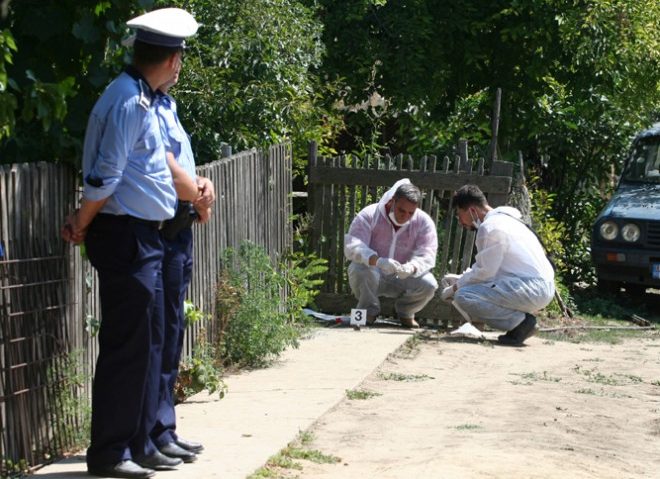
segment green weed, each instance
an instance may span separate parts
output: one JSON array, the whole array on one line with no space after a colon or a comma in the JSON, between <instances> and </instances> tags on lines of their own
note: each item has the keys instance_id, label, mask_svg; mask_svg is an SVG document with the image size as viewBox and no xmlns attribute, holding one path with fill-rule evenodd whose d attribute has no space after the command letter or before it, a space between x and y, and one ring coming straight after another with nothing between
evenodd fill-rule
<instances>
[{"instance_id":1,"label":"green weed","mask_svg":"<svg viewBox=\"0 0 660 479\"><path fill-rule=\"evenodd\" d=\"M518 376L525 381L510 381L511 384L522 385L532 385L534 381L559 382L561 381L561 378L552 376L546 371L540 374L535 372L525 373L511 373L511 375Z\"/></svg>"},{"instance_id":2,"label":"green weed","mask_svg":"<svg viewBox=\"0 0 660 479\"><path fill-rule=\"evenodd\" d=\"M288 447L282 452L289 457L295 459L300 459L305 460L319 464L333 464L341 461L339 457L325 454L318 450L311 449L313 450L296 447Z\"/></svg>"},{"instance_id":3,"label":"green weed","mask_svg":"<svg viewBox=\"0 0 660 479\"><path fill-rule=\"evenodd\" d=\"M590 369L586 369L577 364L573 369L575 372L585 377L588 382L612 386L616 386L641 383L643 382L642 378L638 376L630 374L616 373L607 375L602 373L595 368Z\"/></svg>"},{"instance_id":4,"label":"green weed","mask_svg":"<svg viewBox=\"0 0 660 479\"><path fill-rule=\"evenodd\" d=\"M28 462L24 459L17 461L12 461L12 460L3 458L0 463L0 478L4 479L6 478L23 477L27 476L29 470L29 466Z\"/></svg>"},{"instance_id":5,"label":"green weed","mask_svg":"<svg viewBox=\"0 0 660 479\"><path fill-rule=\"evenodd\" d=\"M388 373L379 373L379 377L384 380L399 381L407 382L422 381L429 380L434 378L425 374L418 375L412 374L405 374L393 372Z\"/></svg>"},{"instance_id":6,"label":"green weed","mask_svg":"<svg viewBox=\"0 0 660 479\"><path fill-rule=\"evenodd\" d=\"M464 424L456 426L455 429L457 430L466 431L479 429L483 428L480 426L475 424L471 424L467 423L469 424Z\"/></svg>"},{"instance_id":7,"label":"green weed","mask_svg":"<svg viewBox=\"0 0 660 479\"><path fill-rule=\"evenodd\" d=\"M217 393L221 400L225 395L227 390L226 385L222 379L223 369L218 365L219 361L216 354L215 349L206 339L206 332L202 329L198 336L198 341L193 350L192 356L182 360L179 366L179 371L174 390L175 402L180 403L184 401L189 397L204 390L208 391L211 395Z\"/></svg>"},{"instance_id":8,"label":"green weed","mask_svg":"<svg viewBox=\"0 0 660 479\"><path fill-rule=\"evenodd\" d=\"M189 300L184 300L184 314L185 326L186 328L204 319L208 319L210 315L204 313Z\"/></svg>"},{"instance_id":9,"label":"green weed","mask_svg":"<svg viewBox=\"0 0 660 479\"><path fill-rule=\"evenodd\" d=\"M303 447L310 444L313 440L313 434L310 432L300 432L298 438L269 459L265 465L246 478L247 479L278 479L286 476L279 471L283 469L290 470L303 470L303 465L293 459L310 461L319 464L333 464L342 461L339 457L325 454L320 451Z\"/></svg>"},{"instance_id":10,"label":"green weed","mask_svg":"<svg viewBox=\"0 0 660 479\"><path fill-rule=\"evenodd\" d=\"M365 400L374 397L383 395L377 392L367 390L359 389L352 390L346 390L347 399L352 400Z\"/></svg>"},{"instance_id":11,"label":"green weed","mask_svg":"<svg viewBox=\"0 0 660 479\"><path fill-rule=\"evenodd\" d=\"M63 452L86 446L89 440L91 427L91 404L84 387L89 383L89 374L85 369L85 350L79 349L71 352L63 358L59 364L49 369L47 375L53 387L54 398L49 402L50 412L49 416L53 418L53 428L55 432L54 441L54 450Z\"/></svg>"},{"instance_id":12,"label":"green weed","mask_svg":"<svg viewBox=\"0 0 660 479\"><path fill-rule=\"evenodd\" d=\"M582 388L575 391L575 392L579 394L598 395L598 393L592 389L590 388Z\"/></svg>"},{"instance_id":13,"label":"green weed","mask_svg":"<svg viewBox=\"0 0 660 479\"><path fill-rule=\"evenodd\" d=\"M418 355L420 351L420 340L418 335L413 335L408 339L395 351L389 356L399 359L412 359Z\"/></svg>"},{"instance_id":14,"label":"green weed","mask_svg":"<svg viewBox=\"0 0 660 479\"><path fill-rule=\"evenodd\" d=\"M287 347L298 345L298 341L311 322L301 311L311 300L319 283L318 277L327 269L324 262L311 255L293 254L276 267L264 249L249 242L245 242L237 249L226 249L222 259L223 268L216 291L216 317L217 323L215 343L223 363L246 367L264 367Z\"/></svg>"}]
</instances>

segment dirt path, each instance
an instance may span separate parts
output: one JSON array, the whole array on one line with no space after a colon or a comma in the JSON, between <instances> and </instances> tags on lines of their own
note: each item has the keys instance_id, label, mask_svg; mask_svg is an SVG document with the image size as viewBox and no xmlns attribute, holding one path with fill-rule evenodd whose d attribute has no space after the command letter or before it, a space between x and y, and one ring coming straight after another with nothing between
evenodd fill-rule
<instances>
[{"instance_id":1,"label":"dirt path","mask_svg":"<svg viewBox=\"0 0 660 479\"><path fill-rule=\"evenodd\" d=\"M381 394L364 400L345 400L319 419L311 430L314 440L308 447L341 458L338 464L318 464L302 460L303 470L283 470L286 477L347 479L424 478L599 478L660 478L660 337L630 340L617 345L564 343L531 338L526 348L498 347L489 342L463 341L432 334L410 350L393 355L362 383L362 388Z\"/></svg>"}]
</instances>

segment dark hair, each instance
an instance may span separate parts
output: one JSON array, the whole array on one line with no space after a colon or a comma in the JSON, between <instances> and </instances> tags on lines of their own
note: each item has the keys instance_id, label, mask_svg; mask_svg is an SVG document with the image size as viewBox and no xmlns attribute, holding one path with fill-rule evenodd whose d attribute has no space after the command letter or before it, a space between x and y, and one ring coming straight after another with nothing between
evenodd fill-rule
<instances>
[{"instance_id":1,"label":"dark hair","mask_svg":"<svg viewBox=\"0 0 660 479\"><path fill-rule=\"evenodd\" d=\"M484 194L477 185L467 184L458 189L454 194L452 198L452 204L453 208L458 208L463 209L468 208L471 206L485 207L488 203Z\"/></svg>"},{"instance_id":2,"label":"dark hair","mask_svg":"<svg viewBox=\"0 0 660 479\"><path fill-rule=\"evenodd\" d=\"M172 55L178 52L183 52L183 47L169 47L149 44L136 39L133 46L133 63L137 66L150 66L157 65L167 60Z\"/></svg>"},{"instance_id":3,"label":"dark hair","mask_svg":"<svg viewBox=\"0 0 660 479\"><path fill-rule=\"evenodd\" d=\"M417 205L421 202L422 196L420 189L414 185L410 183L406 183L398 187L393 196L394 201L398 200L399 198L403 198Z\"/></svg>"}]
</instances>

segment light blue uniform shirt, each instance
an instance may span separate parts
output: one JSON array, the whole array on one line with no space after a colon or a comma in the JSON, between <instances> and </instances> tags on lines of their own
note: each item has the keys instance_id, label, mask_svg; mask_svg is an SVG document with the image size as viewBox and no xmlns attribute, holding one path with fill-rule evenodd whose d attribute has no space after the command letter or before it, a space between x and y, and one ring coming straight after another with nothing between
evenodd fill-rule
<instances>
[{"instance_id":1,"label":"light blue uniform shirt","mask_svg":"<svg viewBox=\"0 0 660 479\"><path fill-rule=\"evenodd\" d=\"M130 215L142 219L160 221L174 217L176 202L176 194L171 173L167 165L164 143L162 139L155 103L156 98L147 83L135 69L129 67L110 84L94 106L88 121L83 152L83 197L89 200L96 201L109 198L100 212L117 215Z\"/></svg>"},{"instance_id":2,"label":"light blue uniform shirt","mask_svg":"<svg viewBox=\"0 0 660 479\"><path fill-rule=\"evenodd\" d=\"M157 113L160 119L161 131L166 150L172 152L177 162L193 180L196 180L195 162L191 146L190 139L180 122L177 113L177 108L175 100L169 95L158 93L157 108Z\"/></svg>"}]
</instances>

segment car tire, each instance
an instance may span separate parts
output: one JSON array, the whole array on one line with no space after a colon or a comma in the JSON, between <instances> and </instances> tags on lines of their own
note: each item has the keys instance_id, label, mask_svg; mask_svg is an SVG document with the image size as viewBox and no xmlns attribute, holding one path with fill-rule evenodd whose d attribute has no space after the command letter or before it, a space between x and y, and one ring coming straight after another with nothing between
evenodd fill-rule
<instances>
[{"instance_id":1,"label":"car tire","mask_svg":"<svg viewBox=\"0 0 660 479\"><path fill-rule=\"evenodd\" d=\"M599 277L597 281L597 287L600 292L608 294L615 294L619 292L621 287L621 283L616 281L610 280L606 280Z\"/></svg>"},{"instance_id":2,"label":"car tire","mask_svg":"<svg viewBox=\"0 0 660 479\"><path fill-rule=\"evenodd\" d=\"M642 285L638 284L625 284L624 286L626 291L630 296L637 297L641 297L645 294L646 290L646 287Z\"/></svg>"}]
</instances>

